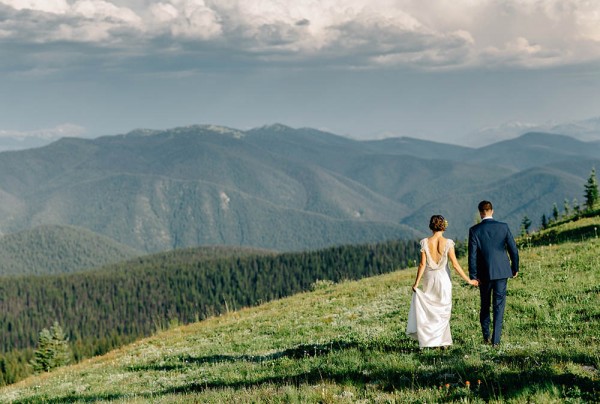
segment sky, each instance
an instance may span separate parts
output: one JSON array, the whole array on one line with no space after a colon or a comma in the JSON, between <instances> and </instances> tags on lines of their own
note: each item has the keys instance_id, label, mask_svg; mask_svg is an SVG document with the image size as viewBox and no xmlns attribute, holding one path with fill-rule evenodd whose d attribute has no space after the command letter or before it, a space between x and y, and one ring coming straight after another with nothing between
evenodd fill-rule
<instances>
[{"instance_id":1,"label":"sky","mask_svg":"<svg viewBox=\"0 0 600 404\"><path fill-rule=\"evenodd\" d=\"M139 128L163 129L194 124L216 124L244 130L273 123L316 128L359 139L406 136L452 143L465 143L481 129L520 124L529 125L566 122L600 117L600 0L113 0L0 0L0 136L74 136L91 137L124 133Z\"/></svg>"}]
</instances>

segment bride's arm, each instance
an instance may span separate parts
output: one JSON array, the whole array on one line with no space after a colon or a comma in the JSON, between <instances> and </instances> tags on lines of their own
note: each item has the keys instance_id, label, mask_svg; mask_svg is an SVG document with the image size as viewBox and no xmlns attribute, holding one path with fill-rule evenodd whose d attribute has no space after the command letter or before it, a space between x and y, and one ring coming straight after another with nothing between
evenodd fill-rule
<instances>
[{"instance_id":1,"label":"bride's arm","mask_svg":"<svg viewBox=\"0 0 600 404\"><path fill-rule=\"evenodd\" d=\"M470 280L468 276L467 276L458 262L453 245L449 250L448 254L448 258L449 257L453 267L458 274L468 283L474 286L478 286L478 281L476 280Z\"/></svg>"},{"instance_id":2,"label":"bride's arm","mask_svg":"<svg viewBox=\"0 0 600 404\"><path fill-rule=\"evenodd\" d=\"M415 282L412 288L414 292L415 290L419 284L424 271L424 270L426 263L426 255L424 251L421 251L421 260L417 270L417 273Z\"/></svg>"}]
</instances>

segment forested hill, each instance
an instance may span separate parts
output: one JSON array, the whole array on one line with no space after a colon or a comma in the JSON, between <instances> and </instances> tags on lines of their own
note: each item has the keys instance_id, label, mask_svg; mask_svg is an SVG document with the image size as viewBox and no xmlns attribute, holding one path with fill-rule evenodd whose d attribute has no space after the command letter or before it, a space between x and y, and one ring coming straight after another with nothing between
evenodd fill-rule
<instances>
[{"instance_id":1,"label":"forested hill","mask_svg":"<svg viewBox=\"0 0 600 404\"><path fill-rule=\"evenodd\" d=\"M32 229L10 234L0 237L0 275L19 275L65 273L92 269L126 260L143 254L143 253L123 244L85 229L70 226L44 225Z\"/></svg>"},{"instance_id":2,"label":"forested hill","mask_svg":"<svg viewBox=\"0 0 600 404\"><path fill-rule=\"evenodd\" d=\"M128 262L112 265L100 270L64 275L0 277L0 348L3 355L0 361L0 383L11 383L28 374L31 370L27 363L40 331L58 321L67 332L77 359L99 354L124 343L149 334L173 322L188 323L230 310L253 305L306 290L317 280L332 280L355 279L388 272L406 267L418 258L418 243L414 241L390 241L385 243L341 246L311 252L281 253L243 249L206 248L178 250L172 252L137 258Z\"/></svg>"}]
</instances>

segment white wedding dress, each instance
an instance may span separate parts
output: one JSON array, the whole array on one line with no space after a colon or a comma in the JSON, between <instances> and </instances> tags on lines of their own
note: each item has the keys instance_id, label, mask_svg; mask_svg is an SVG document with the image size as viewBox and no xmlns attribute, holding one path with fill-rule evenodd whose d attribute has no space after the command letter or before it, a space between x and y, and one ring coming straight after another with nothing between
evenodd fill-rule
<instances>
[{"instance_id":1,"label":"white wedding dress","mask_svg":"<svg viewBox=\"0 0 600 404\"><path fill-rule=\"evenodd\" d=\"M418 288L413 294L407 322L406 335L418 340L420 348L445 346L453 344L449 324L452 306L452 287L448 262L448 253L454 243L451 239L447 239L446 245L439 262L435 262L431 257L427 239L422 239L420 243L422 252L426 253L426 266L421 280L422 290Z\"/></svg>"}]
</instances>

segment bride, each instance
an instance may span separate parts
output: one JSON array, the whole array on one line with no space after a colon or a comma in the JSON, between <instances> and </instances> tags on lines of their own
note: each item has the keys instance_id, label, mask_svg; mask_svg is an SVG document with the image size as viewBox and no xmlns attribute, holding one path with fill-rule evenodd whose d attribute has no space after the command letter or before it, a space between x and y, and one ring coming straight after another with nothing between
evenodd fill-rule
<instances>
[{"instance_id":1,"label":"bride","mask_svg":"<svg viewBox=\"0 0 600 404\"><path fill-rule=\"evenodd\" d=\"M449 324L452 306L452 286L448 261L450 260L455 271L468 283L474 286L478 286L478 280L470 280L458 263L455 253L453 240L444 238L443 234L448 224L442 215L435 215L431 217L429 227L433 233L431 237L421 240L421 259L413 289L413 294L407 322L406 335L418 340L420 348L429 347L441 347L451 345L452 341ZM423 290L417 289L422 279L423 283Z\"/></svg>"}]
</instances>

